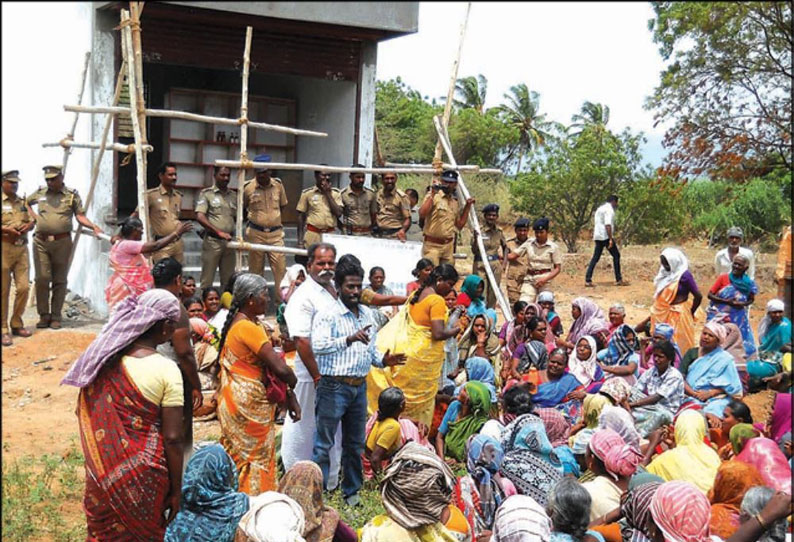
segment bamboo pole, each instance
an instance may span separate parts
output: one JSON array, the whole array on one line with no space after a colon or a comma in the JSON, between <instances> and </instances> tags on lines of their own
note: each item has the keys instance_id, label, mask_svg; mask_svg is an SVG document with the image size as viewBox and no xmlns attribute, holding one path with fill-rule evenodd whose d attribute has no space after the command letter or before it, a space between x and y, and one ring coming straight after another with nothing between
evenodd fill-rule
<instances>
[{"instance_id":1,"label":"bamboo pole","mask_svg":"<svg viewBox=\"0 0 794 542\"><path fill-rule=\"evenodd\" d=\"M298 255L304 256L307 255L307 250L303 249L281 246L276 246L260 244L256 244L243 241L229 241L226 247L240 251L245 250L249 251L270 252Z\"/></svg>"},{"instance_id":2,"label":"bamboo pole","mask_svg":"<svg viewBox=\"0 0 794 542\"><path fill-rule=\"evenodd\" d=\"M461 26L457 56L453 62L452 67L446 102L444 107L443 118L443 126L447 128L450 118L452 104L454 100L454 94L457 82L458 70L468 21L471 8L471 2L468 2L463 22ZM435 164L441 160L442 152L442 145L440 139L436 146L433 161Z\"/></svg>"},{"instance_id":3,"label":"bamboo pole","mask_svg":"<svg viewBox=\"0 0 794 542\"><path fill-rule=\"evenodd\" d=\"M232 119L198 114L181 111L157 109L145 109L145 114L150 117L169 118L215 124L238 126L244 124L251 128L290 134L300 136L328 137L327 133L288 127L243 119ZM64 110L72 112L99 113L108 113L117 114L129 112L128 108L122 107L94 106L64 105Z\"/></svg>"},{"instance_id":4,"label":"bamboo pole","mask_svg":"<svg viewBox=\"0 0 794 542\"><path fill-rule=\"evenodd\" d=\"M90 208L99 173L100 164L104 154L105 146L114 117L114 115L107 115L98 152L93 164L91 181L84 205L86 211ZM119 71L117 77L113 100L114 105L118 103L120 97L124 79L124 73L126 69L126 62L123 61ZM74 258L81 234L82 229L77 229L75 235L67 266L67 273L70 268Z\"/></svg>"},{"instance_id":5,"label":"bamboo pole","mask_svg":"<svg viewBox=\"0 0 794 542\"><path fill-rule=\"evenodd\" d=\"M445 169L452 169L461 172L472 172L482 174L493 174L500 175L504 173L501 169L491 168L481 168L476 165L461 165L454 167L448 163L442 163L442 167ZM433 164L405 164L389 162L384 162L383 167L409 168L414 169L424 169L431 168Z\"/></svg>"},{"instance_id":6,"label":"bamboo pole","mask_svg":"<svg viewBox=\"0 0 794 542\"><path fill-rule=\"evenodd\" d=\"M82 102L88 70L90 62L91 54L90 52L86 52L84 61L84 65L81 77L81 82L78 94L78 103L81 104ZM79 112L75 112L71 128L66 137L66 139L73 139L77 125L79 116ZM69 157L72 149L64 147L64 154L62 164L65 177L65 173Z\"/></svg>"},{"instance_id":7,"label":"bamboo pole","mask_svg":"<svg viewBox=\"0 0 794 542\"><path fill-rule=\"evenodd\" d=\"M141 132L141 144L146 145L148 141L145 107L145 101L143 88L142 47L141 38L140 15L142 8L142 2L130 2L130 24L132 43L132 47L135 57L129 60L135 71L137 84L135 90L137 97L137 108L138 120ZM144 165L147 161L146 156L144 156Z\"/></svg>"},{"instance_id":8,"label":"bamboo pole","mask_svg":"<svg viewBox=\"0 0 794 542\"><path fill-rule=\"evenodd\" d=\"M143 239L148 241L149 225L148 206L146 202L146 166L145 155L141 146L143 140L141 130L138 113L142 110L142 105L138 104L138 94L135 90L143 83L138 80L134 64L135 56L131 33L129 13L125 10L121 10L123 48L126 52L127 68L127 77L130 100L130 115L132 123L135 142L138 192L137 190L139 217L143 225Z\"/></svg>"},{"instance_id":9,"label":"bamboo pole","mask_svg":"<svg viewBox=\"0 0 794 542\"><path fill-rule=\"evenodd\" d=\"M109 234L104 233L96 234L91 230L84 227L82 227L77 230L76 234L83 234L92 236L97 238L103 240L110 242L111 238Z\"/></svg>"},{"instance_id":10,"label":"bamboo pole","mask_svg":"<svg viewBox=\"0 0 794 542\"><path fill-rule=\"evenodd\" d=\"M375 173L379 174L388 173L422 173L431 174L436 171L431 167L417 168L402 167L398 168L392 167L378 168L334 166L315 164L293 163L255 162L248 160L244 162L236 160L220 160L215 160L215 165L233 168L263 169L280 170L293 170L324 171L332 173L350 173L354 172L365 173ZM469 166L472 172L478 172L479 168L476 166Z\"/></svg>"},{"instance_id":11,"label":"bamboo pole","mask_svg":"<svg viewBox=\"0 0 794 542\"><path fill-rule=\"evenodd\" d=\"M500 286L496 280L487 257L483 241L480 227L475 208L472 206L469 211L468 221L475 237L477 246L484 266L489 283L495 294L496 299L506 319L512 320L513 316L510 308L501 291ZM438 116L434 116L433 121L439 137L439 141L452 165L456 164L451 148L445 128L442 124L442 120ZM461 198L465 200L469 198L470 194L461 175L458 179L458 188Z\"/></svg>"},{"instance_id":12,"label":"bamboo pole","mask_svg":"<svg viewBox=\"0 0 794 542\"><path fill-rule=\"evenodd\" d=\"M105 144L98 142L77 142L66 139L59 142L43 143L42 147L46 148L51 147L56 147L60 146L66 148L100 149L101 148L108 149L119 152L130 153L135 152L135 144L124 144L116 142L106 142ZM153 147L147 144L142 146L143 152L153 152Z\"/></svg>"},{"instance_id":13,"label":"bamboo pole","mask_svg":"<svg viewBox=\"0 0 794 542\"><path fill-rule=\"evenodd\" d=\"M242 86L240 118L247 120L240 125L240 162L248 162L247 148L248 132L247 128L248 108L248 89L250 58L250 54L253 30L251 26L246 27L246 36L243 63ZM236 219L236 228L237 234L236 238L238 242L243 242L243 214L244 196L243 192L246 170L245 168L240 168L238 174L237 212ZM238 271L242 270L242 252L237 250L236 257L236 262L235 266Z\"/></svg>"}]
</instances>

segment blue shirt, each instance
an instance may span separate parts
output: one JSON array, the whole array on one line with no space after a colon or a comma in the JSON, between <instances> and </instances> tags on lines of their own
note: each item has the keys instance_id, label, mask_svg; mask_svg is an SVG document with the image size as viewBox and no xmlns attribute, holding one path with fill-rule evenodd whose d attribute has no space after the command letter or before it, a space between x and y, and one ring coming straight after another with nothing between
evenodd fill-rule
<instances>
[{"instance_id":1,"label":"blue shirt","mask_svg":"<svg viewBox=\"0 0 794 542\"><path fill-rule=\"evenodd\" d=\"M311 337L312 347L320 374L326 376L365 377L368 373L371 365L382 368L382 356L375 346L377 325L374 319L372 308L358 304L358 317L344 305L341 300L337 301L319 312L313 322ZM369 343L355 342L348 346L346 338L368 325L372 326L369 330L370 338Z\"/></svg>"}]
</instances>

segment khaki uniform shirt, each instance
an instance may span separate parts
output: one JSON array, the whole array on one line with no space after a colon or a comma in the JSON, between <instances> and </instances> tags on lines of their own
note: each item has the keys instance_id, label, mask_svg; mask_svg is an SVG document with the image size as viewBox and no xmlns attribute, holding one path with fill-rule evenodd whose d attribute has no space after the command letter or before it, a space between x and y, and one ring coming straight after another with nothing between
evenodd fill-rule
<instances>
[{"instance_id":1,"label":"khaki uniform shirt","mask_svg":"<svg viewBox=\"0 0 794 542\"><path fill-rule=\"evenodd\" d=\"M17 196L10 198L4 192L2 195L2 227L21 228L32 221L25 204L25 200ZM17 239L22 239L21 244L27 238L26 234Z\"/></svg>"},{"instance_id":2,"label":"khaki uniform shirt","mask_svg":"<svg viewBox=\"0 0 794 542\"><path fill-rule=\"evenodd\" d=\"M429 215L426 217L423 231L425 235L440 238L448 239L454 237L457 231L455 222L459 214L459 204L457 198L451 195L449 197L440 191L434 195L431 191L426 194L425 199L433 197L433 205Z\"/></svg>"},{"instance_id":3,"label":"khaki uniform shirt","mask_svg":"<svg viewBox=\"0 0 794 542\"><path fill-rule=\"evenodd\" d=\"M225 194L216 186L205 189L201 191L195 205L195 212L205 214L210 224L222 231L230 234L234 233L236 223L237 203L237 194L236 190L228 189Z\"/></svg>"},{"instance_id":4,"label":"khaki uniform shirt","mask_svg":"<svg viewBox=\"0 0 794 542\"><path fill-rule=\"evenodd\" d=\"M149 218L153 235L159 237L168 235L176 230L179 225L179 217L181 206L182 194L174 188L170 195L164 187L161 185L146 191L146 199L148 208Z\"/></svg>"},{"instance_id":5,"label":"khaki uniform shirt","mask_svg":"<svg viewBox=\"0 0 794 542\"><path fill-rule=\"evenodd\" d=\"M342 190L340 194L343 206L343 225L359 228L368 228L372 226L371 215L377 212L376 194L371 188L364 187L361 193L357 194L348 186Z\"/></svg>"},{"instance_id":6,"label":"khaki uniform shirt","mask_svg":"<svg viewBox=\"0 0 794 542\"><path fill-rule=\"evenodd\" d=\"M405 219L411 216L409 199L405 193L395 188L390 196L387 196L382 188L377 192L376 201L376 220L378 227L387 229L402 228Z\"/></svg>"},{"instance_id":7,"label":"khaki uniform shirt","mask_svg":"<svg viewBox=\"0 0 794 542\"><path fill-rule=\"evenodd\" d=\"M554 242L549 240L543 245L539 245L534 237L528 240L517 249L518 254L526 254L528 261L528 269L533 271L548 270L552 270L555 264L561 264L562 259L559 250L558 245Z\"/></svg>"},{"instance_id":8,"label":"khaki uniform shirt","mask_svg":"<svg viewBox=\"0 0 794 542\"><path fill-rule=\"evenodd\" d=\"M263 187L257 183L256 179L247 180L244 185L244 206L247 210L247 220L259 226L270 228L282 225L281 218L281 208L286 206L288 202L287 196L281 180L277 178L271 177L268 187Z\"/></svg>"},{"instance_id":9,"label":"khaki uniform shirt","mask_svg":"<svg viewBox=\"0 0 794 542\"><path fill-rule=\"evenodd\" d=\"M529 257L525 250L520 253L518 260L508 262L507 277L509 279L522 279L528 269L529 261ZM510 252L518 252L519 247L523 245L518 242L516 236L506 241L507 246Z\"/></svg>"},{"instance_id":10,"label":"khaki uniform shirt","mask_svg":"<svg viewBox=\"0 0 794 542\"><path fill-rule=\"evenodd\" d=\"M76 190L64 186L60 191L51 191L46 187L41 187L27 198L27 203L32 207L37 205L36 213L39 217L36 227L37 233L55 235L72 231L73 226L72 219L75 215L85 214L82 201Z\"/></svg>"},{"instance_id":11,"label":"khaki uniform shirt","mask_svg":"<svg viewBox=\"0 0 794 542\"><path fill-rule=\"evenodd\" d=\"M485 250L488 256L498 256L500 247L502 247L505 243L505 239L503 231L500 227L496 226L492 229L482 229L482 237ZM479 260L479 251L476 246L477 244L475 240L472 241L472 250L476 261Z\"/></svg>"},{"instance_id":12,"label":"khaki uniform shirt","mask_svg":"<svg viewBox=\"0 0 794 542\"><path fill-rule=\"evenodd\" d=\"M306 223L318 229L331 229L336 227L336 218L331 211L330 207L323 194L316 186L303 191L296 207L297 212L306 213ZM331 188L331 196L340 207L343 205L339 189Z\"/></svg>"}]
</instances>

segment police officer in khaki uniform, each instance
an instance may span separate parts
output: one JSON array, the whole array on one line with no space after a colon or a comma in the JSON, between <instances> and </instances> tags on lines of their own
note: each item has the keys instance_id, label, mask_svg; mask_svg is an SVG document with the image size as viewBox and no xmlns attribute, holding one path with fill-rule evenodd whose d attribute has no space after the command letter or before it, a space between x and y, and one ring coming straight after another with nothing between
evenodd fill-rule
<instances>
[{"instance_id":1,"label":"police officer in khaki uniform","mask_svg":"<svg viewBox=\"0 0 794 542\"><path fill-rule=\"evenodd\" d=\"M284 234L281 219L282 209L289 203L281 180L271 176L272 172L268 169L255 169L256 178L244 182L244 206L248 223L245 233L245 237L248 242L256 244L265 244L275 246L284 246ZM276 298L280 300L280 290L279 285L286 272L285 254L281 253L269 252L249 251L248 258L248 267L250 272L262 275L264 270L264 262L266 256L273 272L275 283ZM271 161L271 155L262 154L255 157L253 161L267 163Z\"/></svg>"},{"instance_id":2,"label":"police officer in khaki uniform","mask_svg":"<svg viewBox=\"0 0 794 542\"><path fill-rule=\"evenodd\" d=\"M410 203L406 193L396 189L397 173L383 173L382 178L382 187L376 194L376 223L379 236L383 238L396 239L406 242L406 233L411 226L411 220Z\"/></svg>"},{"instance_id":3,"label":"police officer in khaki uniform","mask_svg":"<svg viewBox=\"0 0 794 542\"><path fill-rule=\"evenodd\" d=\"M550 281L560 273L562 257L558 245L554 242L548 239L549 220L544 217L536 220L533 224L534 238L526 241L514 252L507 256L511 262L526 253L528 261L528 267L523 281L519 300L531 303L536 302L537 296L540 292L548 290Z\"/></svg>"},{"instance_id":4,"label":"police officer in khaki uniform","mask_svg":"<svg viewBox=\"0 0 794 542\"><path fill-rule=\"evenodd\" d=\"M12 345L12 335L23 337L31 337L31 332L24 328L22 319L29 292L29 259L27 233L32 230L35 224L30 217L24 199L17 196L18 183L20 182L18 170L2 172L2 301L2 346ZM16 292L10 324L9 334L8 319L11 280L13 274Z\"/></svg>"},{"instance_id":5,"label":"police officer in khaki uniform","mask_svg":"<svg viewBox=\"0 0 794 542\"><path fill-rule=\"evenodd\" d=\"M179 226L179 219L181 208L182 194L174 188L177 181L177 170L176 165L167 161L158 168L158 177L160 181L160 186L145 191L151 232L155 241L160 239L177 230ZM184 246L181 238L151 255L153 264L167 257L172 257L184 265ZM138 216L136 211L132 216Z\"/></svg>"},{"instance_id":6,"label":"police officer in khaki uniform","mask_svg":"<svg viewBox=\"0 0 794 542\"><path fill-rule=\"evenodd\" d=\"M337 219L342 216L342 202L340 193L336 188L332 188L330 180L331 174L325 171L314 171L316 186L303 191L296 208L299 213L298 220L298 237L300 246L306 248L315 243L321 242L321 233L334 233Z\"/></svg>"},{"instance_id":7,"label":"police officer in khaki uniform","mask_svg":"<svg viewBox=\"0 0 794 542\"><path fill-rule=\"evenodd\" d=\"M518 301L523 283L528 267L528 256L525 251L515 259L510 259L509 255L517 250L528 239L529 221L527 218L519 218L514 224L515 236L507 239L506 244L507 249L503 265L506 270L505 275L505 284L509 303L511 307Z\"/></svg>"},{"instance_id":8,"label":"police officer in khaki uniform","mask_svg":"<svg viewBox=\"0 0 794 542\"><path fill-rule=\"evenodd\" d=\"M354 172L350 174L350 185L343 189L340 194L342 203L343 217L341 222L343 231L348 235L357 236L371 236L375 222L376 206L376 193L371 189L364 186L366 176L362 173ZM364 168L362 164L355 164L351 167Z\"/></svg>"},{"instance_id":9,"label":"police officer in khaki uniform","mask_svg":"<svg viewBox=\"0 0 794 542\"><path fill-rule=\"evenodd\" d=\"M424 219L424 241L422 251L422 256L431 260L436 266L445 263L454 264L453 259L455 234L465 225L469 210L475 202L474 198L469 198L466 202L462 212L459 212L459 204L456 198L456 193L458 178L458 173L453 170L444 170L441 176L441 183L432 182L431 189L425 197L419 211L420 219Z\"/></svg>"},{"instance_id":10,"label":"police officer in khaki uniform","mask_svg":"<svg viewBox=\"0 0 794 542\"><path fill-rule=\"evenodd\" d=\"M76 190L65 187L62 166L44 166L44 175L47 186L41 187L27 198L27 206L36 223L36 231L34 237L34 263L36 282L36 300L40 321L36 324L37 328L61 329L61 313L67 290L68 263L72 247L71 233L73 215L79 223L99 234L103 231L86 217L81 199ZM50 305L50 283L52 283L52 297ZM38 211L32 210L35 205Z\"/></svg>"},{"instance_id":11,"label":"police officer in khaki uniform","mask_svg":"<svg viewBox=\"0 0 794 542\"><path fill-rule=\"evenodd\" d=\"M237 192L228 188L230 177L230 168L214 166L214 186L201 191L195 205L195 209L197 220L204 229L201 260L202 264L200 286L203 291L213 285L216 269L220 268L220 284L225 286L235 270L236 256L235 251L227 247L227 242L232 239L235 228L237 208Z\"/></svg>"},{"instance_id":12,"label":"police officer in khaki uniform","mask_svg":"<svg viewBox=\"0 0 794 542\"><path fill-rule=\"evenodd\" d=\"M499 208L498 204L490 203L483 208L485 226L482 230L482 236L487 258L491 266L497 286L501 284L502 268L499 253L501 247L502 255L507 253L505 239L503 231L497 224L499 213ZM480 276L486 284L486 303L488 307L494 307L496 303L496 296L487 278L484 264L481 260L475 237L472 235L472 251L474 258L472 274Z\"/></svg>"}]
</instances>

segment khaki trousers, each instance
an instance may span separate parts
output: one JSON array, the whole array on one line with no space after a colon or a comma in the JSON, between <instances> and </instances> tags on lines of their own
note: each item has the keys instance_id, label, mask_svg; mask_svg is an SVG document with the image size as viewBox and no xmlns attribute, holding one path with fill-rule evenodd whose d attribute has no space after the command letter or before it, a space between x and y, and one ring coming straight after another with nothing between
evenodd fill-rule
<instances>
[{"instance_id":1,"label":"khaki trousers","mask_svg":"<svg viewBox=\"0 0 794 542\"><path fill-rule=\"evenodd\" d=\"M202 245L201 261L202 265L201 270L200 287L203 290L213 285L216 269L220 268L220 285L223 289L231 277L235 270L236 256L236 251L227 247L227 241L215 238L206 233Z\"/></svg>"},{"instance_id":2,"label":"khaki trousers","mask_svg":"<svg viewBox=\"0 0 794 542\"><path fill-rule=\"evenodd\" d=\"M536 287L536 281L548 275L547 274L532 276L528 274L524 278L519 299L528 303L535 303L539 292L551 290L549 284L547 283L540 287Z\"/></svg>"},{"instance_id":3,"label":"khaki trousers","mask_svg":"<svg viewBox=\"0 0 794 542\"><path fill-rule=\"evenodd\" d=\"M249 251L248 256L248 268L250 272L263 275L265 257L267 259L274 276L274 284L275 296L273 299L280 300L280 290L279 286L286 272L286 256L282 253L271 252ZM283 241L284 235L283 229L272 232L264 232L247 227L245 233L245 237L248 242L255 244L263 244L275 246L285 246Z\"/></svg>"},{"instance_id":4,"label":"khaki trousers","mask_svg":"<svg viewBox=\"0 0 794 542\"><path fill-rule=\"evenodd\" d=\"M67 287L68 262L73 243L70 236L52 241L46 241L34 236L34 255L35 282L37 309L41 319L60 321L62 310L66 295ZM50 289L52 294L52 298L50 303Z\"/></svg>"},{"instance_id":5,"label":"khaki trousers","mask_svg":"<svg viewBox=\"0 0 794 542\"><path fill-rule=\"evenodd\" d=\"M445 263L454 265L454 249L452 241L447 244L439 244L430 242L425 240L422 247L422 257L431 260L435 266L437 266Z\"/></svg>"},{"instance_id":6,"label":"khaki trousers","mask_svg":"<svg viewBox=\"0 0 794 542\"><path fill-rule=\"evenodd\" d=\"M11 329L18 329L24 327L22 318L29 293L29 256L27 244L17 245L2 241L2 299L0 304L2 309L2 334L9 333L8 318L12 274L16 291L10 323Z\"/></svg>"},{"instance_id":7,"label":"khaki trousers","mask_svg":"<svg viewBox=\"0 0 794 542\"><path fill-rule=\"evenodd\" d=\"M496 305L496 295L488 280L487 275L485 270L485 266L483 262L478 261L473 263L473 273L481 277L485 283L486 306L493 309ZM502 269L501 261L493 261L488 263L490 263L497 285L501 285Z\"/></svg>"},{"instance_id":8,"label":"khaki trousers","mask_svg":"<svg viewBox=\"0 0 794 542\"><path fill-rule=\"evenodd\" d=\"M175 259L184 266L184 245L182 239L178 239L178 240L168 245L162 249L152 254L152 263L153 265L159 261L168 257L171 257Z\"/></svg>"}]
</instances>

